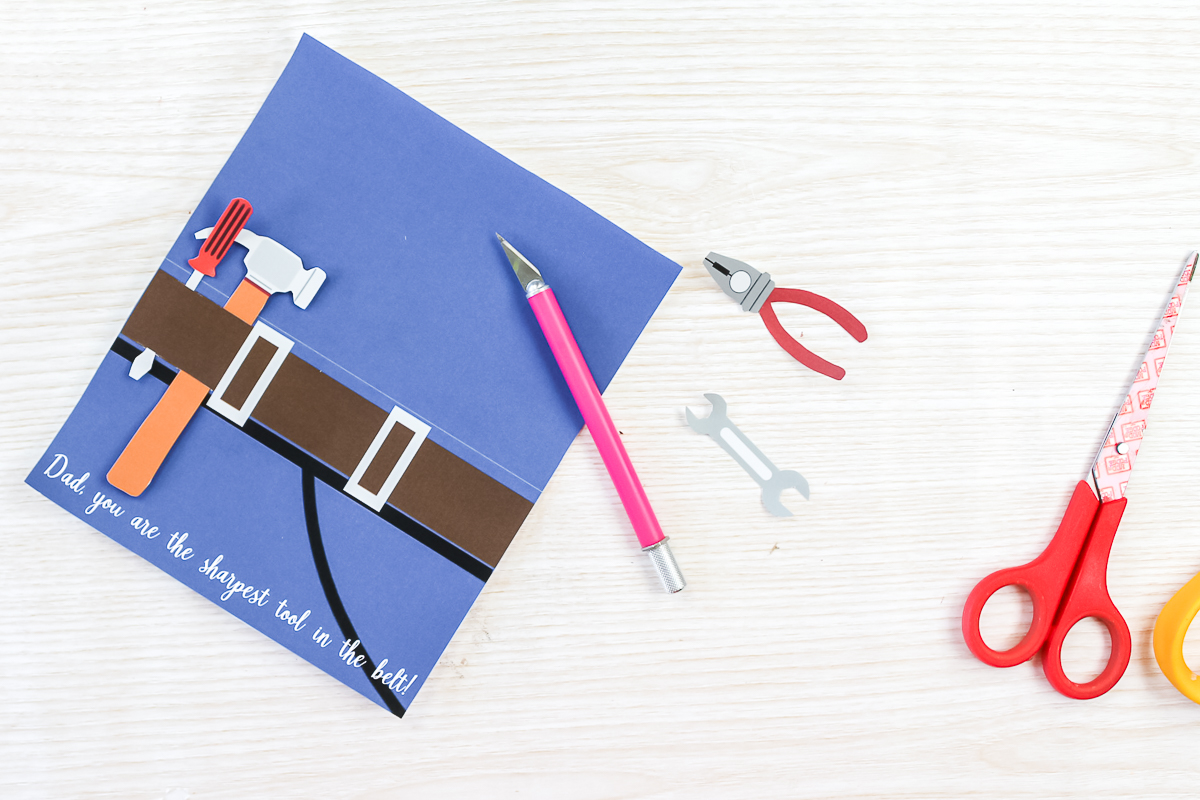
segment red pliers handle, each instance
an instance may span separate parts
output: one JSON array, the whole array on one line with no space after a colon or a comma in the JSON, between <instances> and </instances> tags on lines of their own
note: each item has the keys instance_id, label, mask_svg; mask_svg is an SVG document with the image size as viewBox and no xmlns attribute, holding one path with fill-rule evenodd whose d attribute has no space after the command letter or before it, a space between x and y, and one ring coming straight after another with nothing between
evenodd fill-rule
<instances>
[{"instance_id":1,"label":"red pliers handle","mask_svg":"<svg viewBox=\"0 0 1200 800\"><path fill-rule=\"evenodd\" d=\"M778 344L795 359L808 368L839 381L847 374L844 369L814 354L786 332L776 315L772 305L777 302L790 303L811 308L829 317L859 342L866 341L868 333L863 323L843 307L827 298L805 290L776 287L771 291L759 312L766 326Z\"/></svg>"}]
</instances>

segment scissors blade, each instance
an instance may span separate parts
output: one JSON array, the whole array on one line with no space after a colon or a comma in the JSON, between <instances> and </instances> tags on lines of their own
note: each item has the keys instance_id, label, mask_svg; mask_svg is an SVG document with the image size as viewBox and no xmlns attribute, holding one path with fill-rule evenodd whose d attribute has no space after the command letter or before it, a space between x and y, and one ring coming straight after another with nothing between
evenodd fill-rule
<instances>
[{"instance_id":1,"label":"scissors blade","mask_svg":"<svg viewBox=\"0 0 1200 800\"><path fill-rule=\"evenodd\" d=\"M1111 424L1091 469L1091 483L1101 501L1112 501L1124 497L1130 474L1135 463L1146 428L1148 414L1166 359L1177 321L1200 254L1193 252L1188 258L1135 378Z\"/></svg>"}]
</instances>

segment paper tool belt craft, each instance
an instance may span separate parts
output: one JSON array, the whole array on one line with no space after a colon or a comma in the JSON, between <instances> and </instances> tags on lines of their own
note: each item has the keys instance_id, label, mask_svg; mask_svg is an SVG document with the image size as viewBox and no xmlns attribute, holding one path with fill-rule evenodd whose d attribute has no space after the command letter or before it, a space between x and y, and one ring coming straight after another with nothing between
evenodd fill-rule
<instances>
[{"instance_id":1,"label":"paper tool belt craft","mask_svg":"<svg viewBox=\"0 0 1200 800\"><path fill-rule=\"evenodd\" d=\"M255 430L281 442L278 448L283 456L307 463L312 458L335 474L329 480L351 497L377 513L389 506L409 520L406 529L437 533L422 538L480 578L487 578L532 506L530 502L427 438L431 427L398 407L383 410L290 352L294 342L255 318L272 292L292 291L298 306L305 309L326 278L323 271L305 269L300 258L272 240L243 228L250 204L240 199L231 202L215 228L199 231L196 238L225 237L190 263L215 266L235 241L247 245L247 276L222 308L162 271L156 274L120 332L124 338L145 348L135 361L150 353L176 368L166 392L109 471L108 482L133 496L143 492L206 397L208 407L244 430L256 422ZM446 539L453 547L439 546L438 537Z\"/></svg>"},{"instance_id":2,"label":"paper tool belt craft","mask_svg":"<svg viewBox=\"0 0 1200 800\"><path fill-rule=\"evenodd\" d=\"M680 272L677 264L355 63L306 35L163 260L70 414L25 480L35 491L209 601L372 702L400 714L422 689L585 421L572 398L522 292L505 270L494 230L522 230L539 260L549 253L571 253L553 273L563 310L598 393L609 384ZM176 670L162 680L185 681L190 670Z\"/></svg>"},{"instance_id":3,"label":"paper tool belt craft","mask_svg":"<svg viewBox=\"0 0 1200 800\"><path fill-rule=\"evenodd\" d=\"M429 439L430 426L400 408L383 409L293 354L291 339L255 319L272 293L291 291L298 307L306 309L325 280L324 271L304 268L300 258L269 238L256 235L244 227L252 209L246 200L232 201L215 227L196 233L205 242L198 257L189 263L197 270L185 285L163 271L157 272L124 326L112 351L132 361L130 376L140 379L148 374L167 383L167 389L108 473L109 483L133 496L145 491L202 404L302 471L303 511L312 557L326 601L346 642L355 642L362 670L386 707L399 716L406 710L396 690L406 684L395 680L389 685L379 679L387 662L372 656L371 637L360 633L341 599L320 532L315 485L318 480L363 505L425 547L480 580L486 580L531 508L530 502ZM247 276L222 308L195 291L200 275L209 276L235 242L246 246Z\"/></svg>"},{"instance_id":4,"label":"paper tool belt craft","mask_svg":"<svg viewBox=\"0 0 1200 800\"><path fill-rule=\"evenodd\" d=\"M1126 505L1126 488L1146 430L1147 417L1166 359L1177 321L1196 266L1197 254L1193 252L1186 262L1136 376L1107 431L1086 478L1077 484L1057 531L1041 556L1022 566L1000 570L984 578L967 597L962 618L962 632L970 651L988 666L1009 667L1025 662L1042 650L1042 667L1051 686L1063 695L1076 699L1092 699L1112 689L1123 675L1132 653L1129 627L1108 594L1106 578L1110 550ZM1027 591L1034 607L1030 629L1017 645L1005 651L995 651L983 641L979 625L983 607L999 589L1014 585ZM1066 636L1077 623L1091 616L1106 626L1112 643L1109 658L1103 671L1092 680L1080 684L1065 676L1060 653Z\"/></svg>"}]
</instances>

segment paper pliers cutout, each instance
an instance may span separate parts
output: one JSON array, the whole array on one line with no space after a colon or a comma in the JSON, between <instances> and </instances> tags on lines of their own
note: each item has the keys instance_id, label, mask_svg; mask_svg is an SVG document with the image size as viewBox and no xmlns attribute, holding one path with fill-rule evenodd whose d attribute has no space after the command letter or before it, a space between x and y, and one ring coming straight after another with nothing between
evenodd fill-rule
<instances>
[{"instance_id":1,"label":"paper pliers cutout","mask_svg":"<svg viewBox=\"0 0 1200 800\"><path fill-rule=\"evenodd\" d=\"M814 354L786 332L778 320L772 305L778 302L791 303L811 308L827 316L850 334L856 341L863 342L867 337L866 328L855 316L838 304L824 297L808 291L786 288L777 288L769 273L761 272L741 261L711 251L705 259L705 265L710 274L724 292L739 303L745 311L758 312L775 341L794 358L807 368L840 381L845 375L844 369Z\"/></svg>"}]
</instances>

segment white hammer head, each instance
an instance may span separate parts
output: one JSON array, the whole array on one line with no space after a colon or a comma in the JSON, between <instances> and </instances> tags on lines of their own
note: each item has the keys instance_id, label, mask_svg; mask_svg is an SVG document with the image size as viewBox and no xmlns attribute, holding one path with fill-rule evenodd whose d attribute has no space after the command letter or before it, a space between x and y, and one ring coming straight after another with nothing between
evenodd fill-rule
<instances>
[{"instance_id":1,"label":"white hammer head","mask_svg":"<svg viewBox=\"0 0 1200 800\"><path fill-rule=\"evenodd\" d=\"M247 279L270 294L290 292L296 305L303 310L307 307L326 279L326 273L320 268L305 269L301 258L273 239L255 234L247 229L242 229L236 237L237 242L248 249L244 261L247 268ZM212 227L196 232L195 238L204 239L211 233Z\"/></svg>"}]
</instances>

